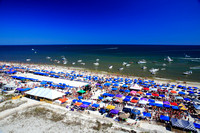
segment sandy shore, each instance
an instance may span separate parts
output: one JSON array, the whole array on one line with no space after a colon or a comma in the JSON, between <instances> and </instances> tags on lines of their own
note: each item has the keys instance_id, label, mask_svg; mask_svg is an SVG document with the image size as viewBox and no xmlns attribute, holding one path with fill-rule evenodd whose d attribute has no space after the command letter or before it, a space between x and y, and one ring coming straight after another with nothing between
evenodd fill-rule
<instances>
[{"instance_id":1,"label":"sandy shore","mask_svg":"<svg viewBox=\"0 0 200 133\"><path fill-rule=\"evenodd\" d=\"M76 133L83 132L113 132L117 133L126 132L157 132L161 133L170 132L165 127L160 125L156 125L156 123L150 123L146 121L141 121L136 125L128 126L127 123L119 123L114 121L114 119L108 118L101 115L96 111L74 112L70 111L67 108L57 105L40 102L26 98L21 98L23 99L14 100L10 103L6 101L0 104L0 108L5 107L5 104L13 106L7 106L10 107L0 112L0 132L6 133L9 132L23 133L27 132L32 133L39 132L37 133L44 132L64 132L71 133L78 132ZM125 78L137 79L142 77L126 76L122 76L105 72L100 72L92 71L80 68L66 67L61 66L45 65L25 64L21 64L22 66L34 68L41 69L58 72L67 72L76 71L76 73L93 76L108 77L115 77L119 76ZM195 82L173 81L175 80L155 78L154 81L160 84L166 84L168 83L176 85L180 84L188 86L196 87L200 88L200 83ZM6 81L2 77L1 82L8 84L15 85L14 81ZM96 91L92 98L93 99L97 99L99 95L104 92ZM1 62L1 64L20 65L17 63ZM129 118L128 123L133 123L136 121ZM26 76L27 74L20 73L19 76ZM58 84L62 79L57 79ZM29 84L30 86L35 82L30 82ZM51 112L50 113L44 113L44 111ZM67 104L70 105L70 99ZM30 112L36 112L36 114Z\"/></svg>"},{"instance_id":2,"label":"sandy shore","mask_svg":"<svg viewBox=\"0 0 200 133\"><path fill-rule=\"evenodd\" d=\"M98 132L102 133L106 132L113 133L111 132L120 133L125 133L125 132L129 133L138 132L155 132L164 133L170 131L165 131L165 127L144 122L142 122L138 125L129 126L124 123L117 123L111 119L100 115L96 114L96 112L89 111L81 112L73 112L66 108L57 105L40 102L26 98L15 100L11 102L13 103L7 101L7 103L0 103L1 108L3 104L10 104L15 105L23 102L24 103L16 107L5 110L0 113L0 132L5 133L9 132L18 133L43 133L41 132L55 133L53 132L59 133L63 132L72 133L76 132L79 133L83 132L87 133L88 132Z\"/></svg>"}]
</instances>

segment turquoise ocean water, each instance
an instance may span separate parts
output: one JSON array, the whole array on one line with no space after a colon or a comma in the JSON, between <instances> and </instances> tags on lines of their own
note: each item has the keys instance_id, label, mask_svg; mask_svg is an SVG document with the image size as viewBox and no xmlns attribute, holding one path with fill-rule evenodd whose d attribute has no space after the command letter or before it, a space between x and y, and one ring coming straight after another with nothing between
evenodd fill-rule
<instances>
[{"instance_id":1,"label":"turquoise ocean water","mask_svg":"<svg viewBox=\"0 0 200 133\"><path fill-rule=\"evenodd\" d=\"M28 62L25 59L31 59L30 63L54 64L68 66L81 67L93 70L99 70L135 76L148 77L156 77L189 81L193 81L200 82L200 46L189 46L167 45L39 45L25 46L20 45L18 46L14 45L12 46L0 46L0 61ZM152 75L148 70L152 68L160 68L156 75ZM174 60L170 63L163 59L169 56ZM144 59L148 62L145 64L138 64L137 61ZM51 57L52 60L57 60L61 61L59 64L53 61L46 59L47 56ZM183 72L192 70L192 75L183 75ZM64 65L62 62L62 55L67 59L67 64ZM132 64L128 67L122 65L123 61ZM84 66L76 61L81 59L85 64ZM96 59L99 59L99 66L95 66ZM143 65L148 68L145 70L141 69ZM120 67L124 68L122 72L118 70ZM112 65L114 69L107 68ZM72 62L76 62L76 64L72 66ZM164 63L167 66L163 66Z\"/></svg>"}]
</instances>

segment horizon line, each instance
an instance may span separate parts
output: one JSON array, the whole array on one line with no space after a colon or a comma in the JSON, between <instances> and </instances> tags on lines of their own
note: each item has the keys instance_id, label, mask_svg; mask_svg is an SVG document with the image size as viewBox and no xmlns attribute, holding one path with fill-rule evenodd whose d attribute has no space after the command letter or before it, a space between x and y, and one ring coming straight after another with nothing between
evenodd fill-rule
<instances>
[{"instance_id":1,"label":"horizon line","mask_svg":"<svg viewBox=\"0 0 200 133\"><path fill-rule=\"evenodd\" d=\"M43 45L164 45L179 46L200 46L200 44L0 44L0 46L17 46L18 45L25 46L23 45L28 46Z\"/></svg>"}]
</instances>

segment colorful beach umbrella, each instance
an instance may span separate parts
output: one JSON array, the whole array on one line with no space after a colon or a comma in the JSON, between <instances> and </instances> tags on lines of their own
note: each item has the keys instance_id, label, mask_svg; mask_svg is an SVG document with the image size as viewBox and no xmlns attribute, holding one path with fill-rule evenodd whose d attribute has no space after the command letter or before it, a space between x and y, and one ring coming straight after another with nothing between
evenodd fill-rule
<instances>
[{"instance_id":1,"label":"colorful beach umbrella","mask_svg":"<svg viewBox=\"0 0 200 133\"><path fill-rule=\"evenodd\" d=\"M87 91L81 90L77 92L80 93L82 94L86 92Z\"/></svg>"},{"instance_id":2,"label":"colorful beach umbrella","mask_svg":"<svg viewBox=\"0 0 200 133\"><path fill-rule=\"evenodd\" d=\"M105 108L110 109L115 109L115 106L111 105L109 105Z\"/></svg>"}]
</instances>

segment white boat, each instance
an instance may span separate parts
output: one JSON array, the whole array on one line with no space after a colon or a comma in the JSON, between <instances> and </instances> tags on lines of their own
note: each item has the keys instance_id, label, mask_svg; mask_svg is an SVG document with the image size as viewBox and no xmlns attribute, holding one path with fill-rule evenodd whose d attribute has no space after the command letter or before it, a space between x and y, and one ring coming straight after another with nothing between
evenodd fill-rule
<instances>
[{"instance_id":1,"label":"white boat","mask_svg":"<svg viewBox=\"0 0 200 133\"><path fill-rule=\"evenodd\" d=\"M142 67L143 71L144 70L148 68L145 66Z\"/></svg>"},{"instance_id":2,"label":"white boat","mask_svg":"<svg viewBox=\"0 0 200 133\"><path fill-rule=\"evenodd\" d=\"M186 54L185 53L185 58L190 58L190 56Z\"/></svg>"},{"instance_id":3,"label":"white boat","mask_svg":"<svg viewBox=\"0 0 200 133\"><path fill-rule=\"evenodd\" d=\"M34 49L31 50L34 51Z\"/></svg>"},{"instance_id":4,"label":"white boat","mask_svg":"<svg viewBox=\"0 0 200 133\"><path fill-rule=\"evenodd\" d=\"M37 53L35 50L35 55Z\"/></svg>"},{"instance_id":5,"label":"white boat","mask_svg":"<svg viewBox=\"0 0 200 133\"><path fill-rule=\"evenodd\" d=\"M97 62L92 64L96 65L94 66L98 66L100 64Z\"/></svg>"},{"instance_id":6,"label":"white boat","mask_svg":"<svg viewBox=\"0 0 200 133\"><path fill-rule=\"evenodd\" d=\"M172 62L173 61L168 55L167 58L163 60L167 60L168 62Z\"/></svg>"},{"instance_id":7,"label":"white boat","mask_svg":"<svg viewBox=\"0 0 200 133\"><path fill-rule=\"evenodd\" d=\"M122 64L124 67L127 63L128 62L123 62Z\"/></svg>"},{"instance_id":8,"label":"white boat","mask_svg":"<svg viewBox=\"0 0 200 133\"><path fill-rule=\"evenodd\" d=\"M192 73L191 69L190 71L183 72L184 75L191 75Z\"/></svg>"},{"instance_id":9,"label":"white boat","mask_svg":"<svg viewBox=\"0 0 200 133\"><path fill-rule=\"evenodd\" d=\"M124 66L128 67L132 64L127 64Z\"/></svg>"},{"instance_id":10,"label":"white boat","mask_svg":"<svg viewBox=\"0 0 200 133\"><path fill-rule=\"evenodd\" d=\"M161 68L162 71L166 70L166 68Z\"/></svg>"},{"instance_id":11,"label":"white boat","mask_svg":"<svg viewBox=\"0 0 200 133\"><path fill-rule=\"evenodd\" d=\"M148 70L152 73L150 74L154 74L152 75L156 74L157 71L158 73L159 69L150 68L152 69Z\"/></svg>"},{"instance_id":12,"label":"white boat","mask_svg":"<svg viewBox=\"0 0 200 133\"><path fill-rule=\"evenodd\" d=\"M26 59L27 62L31 61L31 59Z\"/></svg>"},{"instance_id":13,"label":"white boat","mask_svg":"<svg viewBox=\"0 0 200 133\"><path fill-rule=\"evenodd\" d=\"M75 62L73 62L72 65L75 65Z\"/></svg>"},{"instance_id":14,"label":"white boat","mask_svg":"<svg viewBox=\"0 0 200 133\"><path fill-rule=\"evenodd\" d=\"M80 63L81 65L85 65L85 63Z\"/></svg>"},{"instance_id":15,"label":"white boat","mask_svg":"<svg viewBox=\"0 0 200 133\"><path fill-rule=\"evenodd\" d=\"M120 70L121 71L125 68L122 67L118 69Z\"/></svg>"},{"instance_id":16,"label":"white boat","mask_svg":"<svg viewBox=\"0 0 200 133\"><path fill-rule=\"evenodd\" d=\"M143 59L143 60L138 61L138 64L143 64L147 63L146 60Z\"/></svg>"},{"instance_id":17,"label":"white boat","mask_svg":"<svg viewBox=\"0 0 200 133\"><path fill-rule=\"evenodd\" d=\"M82 60L78 60L77 62L82 62Z\"/></svg>"},{"instance_id":18,"label":"white boat","mask_svg":"<svg viewBox=\"0 0 200 133\"><path fill-rule=\"evenodd\" d=\"M100 59L96 59L97 63L99 60Z\"/></svg>"},{"instance_id":19,"label":"white boat","mask_svg":"<svg viewBox=\"0 0 200 133\"><path fill-rule=\"evenodd\" d=\"M67 64L67 60L65 60L64 59L63 64Z\"/></svg>"},{"instance_id":20,"label":"white boat","mask_svg":"<svg viewBox=\"0 0 200 133\"><path fill-rule=\"evenodd\" d=\"M164 66L166 66L165 62L162 66L166 67Z\"/></svg>"},{"instance_id":21,"label":"white boat","mask_svg":"<svg viewBox=\"0 0 200 133\"><path fill-rule=\"evenodd\" d=\"M112 69L113 67L114 66L109 66L109 69Z\"/></svg>"},{"instance_id":22,"label":"white boat","mask_svg":"<svg viewBox=\"0 0 200 133\"><path fill-rule=\"evenodd\" d=\"M47 56L46 59L50 59L52 58Z\"/></svg>"}]
</instances>

